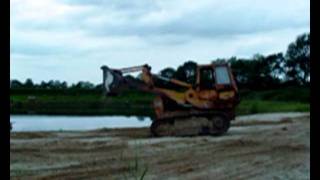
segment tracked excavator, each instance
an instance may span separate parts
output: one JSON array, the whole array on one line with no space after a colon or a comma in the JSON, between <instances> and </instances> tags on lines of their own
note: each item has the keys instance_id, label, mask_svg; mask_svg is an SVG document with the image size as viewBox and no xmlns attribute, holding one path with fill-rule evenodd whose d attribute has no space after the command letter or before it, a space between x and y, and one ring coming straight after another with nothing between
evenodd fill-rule
<instances>
[{"instance_id":1,"label":"tracked excavator","mask_svg":"<svg viewBox=\"0 0 320 180\"><path fill-rule=\"evenodd\" d=\"M102 66L103 76L103 84L106 96L117 94L125 89L134 88L139 90L156 94L153 104L155 115L150 128L152 136L189 136L205 134L216 135L221 135L227 132L230 126L230 121L235 120L235 107L239 104L240 100L236 83L229 64L224 62L220 62L204 65L197 65L196 72L196 78L195 83L189 83L176 79L164 77L157 74L151 74L151 67L147 64L133 67L118 69L112 69L106 66ZM123 75L134 72L141 72L140 80L135 79ZM172 84L171 88L158 86L156 82L163 81L168 84Z\"/></svg>"}]
</instances>

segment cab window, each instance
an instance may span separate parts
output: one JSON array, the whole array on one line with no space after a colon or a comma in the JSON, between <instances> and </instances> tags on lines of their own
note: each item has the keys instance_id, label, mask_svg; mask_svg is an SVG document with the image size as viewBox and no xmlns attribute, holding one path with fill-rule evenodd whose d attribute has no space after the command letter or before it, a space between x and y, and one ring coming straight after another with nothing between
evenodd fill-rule
<instances>
[{"instance_id":1,"label":"cab window","mask_svg":"<svg viewBox=\"0 0 320 180\"><path fill-rule=\"evenodd\" d=\"M215 69L216 79L216 83L219 84L229 84L231 83L227 68L227 67L222 66L220 67L216 67Z\"/></svg>"}]
</instances>

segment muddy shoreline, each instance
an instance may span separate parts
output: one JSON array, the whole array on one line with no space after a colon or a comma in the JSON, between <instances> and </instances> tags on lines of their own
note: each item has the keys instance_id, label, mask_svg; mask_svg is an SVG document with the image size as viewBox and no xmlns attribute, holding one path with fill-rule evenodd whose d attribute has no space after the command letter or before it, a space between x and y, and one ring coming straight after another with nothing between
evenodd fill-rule
<instances>
[{"instance_id":1,"label":"muddy shoreline","mask_svg":"<svg viewBox=\"0 0 320 180\"><path fill-rule=\"evenodd\" d=\"M150 133L148 128L100 129L89 131L16 132L11 133L10 144L10 175L11 179L96 179L134 179L144 175L145 179L270 179L310 179L310 113L274 113L272 114L261 114L246 116L240 116L233 122L229 131L226 135L218 137L208 136L182 137L166 137L158 138L150 137Z\"/></svg>"}]
</instances>

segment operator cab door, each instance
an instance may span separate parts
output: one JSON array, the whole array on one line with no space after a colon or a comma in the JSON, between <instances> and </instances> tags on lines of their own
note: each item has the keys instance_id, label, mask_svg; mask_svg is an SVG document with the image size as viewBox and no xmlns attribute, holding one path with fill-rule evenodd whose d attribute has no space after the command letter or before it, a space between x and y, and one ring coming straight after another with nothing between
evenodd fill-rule
<instances>
[{"instance_id":1,"label":"operator cab door","mask_svg":"<svg viewBox=\"0 0 320 180\"><path fill-rule=\"evenodd\" d=\"M213 67L211 66L207 66L209 67L203 67L199 68L199 76L198 81L199 79L198 94L199 98L205 100L213 100L217 98L217 94L215 85L216 83L215 73Z\"/></svg>"},{"instance_id":2,"label":"operator cab door","mask_svg":"<svg viewBox=\"0 0 320 180\"><path fill-rule=\"evenodd\" d=\"M230 75L229 70L227 66L216 66L215 69L216 87L217 92L220 100L231 100L235 97L235 93L236 93L234 88L232 85L232 80Z\"/></svg>"}]
</instances>

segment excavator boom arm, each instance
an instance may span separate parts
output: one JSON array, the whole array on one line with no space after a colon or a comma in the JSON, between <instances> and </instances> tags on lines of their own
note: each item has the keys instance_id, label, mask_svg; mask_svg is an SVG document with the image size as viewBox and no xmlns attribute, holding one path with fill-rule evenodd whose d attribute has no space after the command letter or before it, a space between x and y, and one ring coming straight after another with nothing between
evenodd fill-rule
<instances>
[{"instance_id":1,"label":"excavator boom arm","mask_svg":"<svg viewBox=\"0 0 320 180\"><path fill-rule=\"evenodd\" d=\"M151 72L151 67L146 64L144 65L131 67L118 69L112 69L106 66L102 66L101 68L103 71L103 85L107 93L117 91L121 86L126 84L127 85L131 87L137 88L141 90L155 92L153 93L158 93L159 91L154 89L154 80L155 78L175 84L179 86L188 88L192 87L192 85L176 79L172 78L167 78L159 75L153 74ZM122 75L129 73L138 72L142 70L142 79L144 83L138 82L136 80L127 78Z\"/></svg>"}]
</instances>

